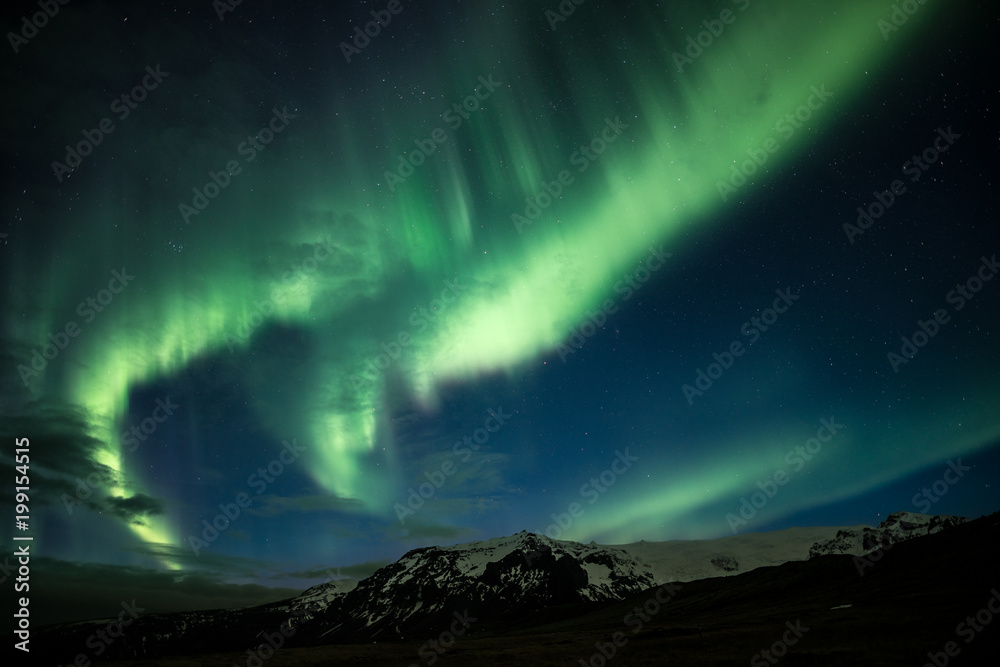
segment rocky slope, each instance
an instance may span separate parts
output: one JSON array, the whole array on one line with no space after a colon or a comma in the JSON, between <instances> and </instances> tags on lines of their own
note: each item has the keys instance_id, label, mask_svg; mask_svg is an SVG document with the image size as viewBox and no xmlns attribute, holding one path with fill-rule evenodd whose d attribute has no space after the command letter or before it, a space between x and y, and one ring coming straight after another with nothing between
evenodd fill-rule
<instances>
[{"instance_id":1,"label":"rocky slope","mask_svg":"<svg viewBox=\"0 0 1000 667\"><path fill-rule=\"evenodd\" d=\"M833 538L815 543L809 550L809 557L834 554L863 555L881 548L951 528L966 522L965 518L946 515L934 516L903 511L891 514L877 527L864 526L856 528L840 529Z\"/></svg>"},{"instance_id":2,"label":"rocky slope","mask_svg":"<svg viewBox=\"0 0 1000 667\"><path fill-rule=\"evenodd\" d=\"M752 533L712 540L649 542L612 546L561 541L523 531L511 536L451 546L417 548L362 581L338 580L315 586L293 599L252 608L139 616L101 657L106 659L226 651L255 650L284 627L283 646L389 641L474 634L538 615L570 617L604 605L646 594L651 588L671 582L707 581L830 554L862 555L884 546L951 529L967 521L961 518L900 512L891 515L877 527L796 528L768 533ZM73 662L94 634L111 621L103 619L41 629L36 636L53 663Z\"/></svg>"}]
</instances>

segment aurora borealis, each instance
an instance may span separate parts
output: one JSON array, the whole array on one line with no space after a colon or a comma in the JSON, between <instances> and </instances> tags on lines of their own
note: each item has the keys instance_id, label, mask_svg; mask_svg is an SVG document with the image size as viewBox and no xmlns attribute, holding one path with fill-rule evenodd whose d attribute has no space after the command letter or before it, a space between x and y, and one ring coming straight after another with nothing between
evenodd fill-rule
<instances>
[{"instance_id":1,"label":"aurora borealis","mask_svg":"<svg viewBox=\"0 0 1000 667\"><path fill-rule=\"evenodd\" d=\"M789 479L739 530L866 523L905 508L958 457L972 469L928 510L972 516L996 510L1000 421L996 328L1000 284L989 280L997 251L995 85L975 72L988 53L983 4L904 3L912 12L870 2L542 3L376 2L345 8L313 3L242 3L219 14L211 2L134 4L73 1L5 57L3 221L3 435L32 439L34 547L43 560L37 594L56 607L56 582L113 583L146 593L153 609L208 607L278 598L333 576L359 576L415 547L547 529L576 501L585 511L550 537L610 543L729 535L732 515L780 469ZM37 5L6 8L4 32L19 31ZM114 607L126 594L104 585L95 598ZM840 424L819 447L808 443L827 424Z\"/></svg>"}]
</instances>

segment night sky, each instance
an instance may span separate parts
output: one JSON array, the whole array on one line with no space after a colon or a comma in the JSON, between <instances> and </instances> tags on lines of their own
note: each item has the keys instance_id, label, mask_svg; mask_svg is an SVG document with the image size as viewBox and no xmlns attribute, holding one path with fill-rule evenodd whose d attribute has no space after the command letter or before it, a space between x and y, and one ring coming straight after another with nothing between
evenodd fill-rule
<instances>
[{"instance_id":1,"label":"night sky","mask_svg":"<svg viewBox=\"0 0 1000 667\"><path fill-rule=\"evenodd\" d=\"M527 530L559 538L603 543L715 537L801 525L875 524L896 510L977 516L1000 509L999 254L994 6L986 2L906 4L910 17L882 1L609 2L526 2L241 2L131 3L71 1L34 31L22 19L40 11L34 2L4 6L2 219L0 223L3 485L0 539L14 545L14 441L30 438L32 589L40 620L72 620L133 600L150 610L243 606L288 596L329 578L362 577L416 547L483 539Z\"/></svg>"}]
</instances>

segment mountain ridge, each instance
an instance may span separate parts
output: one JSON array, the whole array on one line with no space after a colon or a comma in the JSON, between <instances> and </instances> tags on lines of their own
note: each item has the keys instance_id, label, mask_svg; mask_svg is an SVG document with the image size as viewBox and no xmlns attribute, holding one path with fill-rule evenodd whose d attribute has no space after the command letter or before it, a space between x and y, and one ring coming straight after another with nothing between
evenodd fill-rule
<instances>
[{"instance_id":1,"label":"mountain ridge","mask_svg":"<svg viewBox=\"0 0 1000 667\"><path fill-rule=\"evenodd\" d=\"M395 641L433 636L458 622L462 634L476 635L532 615L544 618L557 608L569 618L597 605L615 604L663 585L745 575L752 570L834 555L858 555L869 547L879 548L952 529L967 522L964 518L899 512L891 515L878 526L793 528L767 533L750 533L713 540L642 542L623 545L599 545L557 540L524 531L513 535L448 546L417 547L361 581L337 580L313 586L295 598L245 609L146 615L135 620L127 636L110 647L108 657L119 658L257 647L275 627L295 627L285 646ZM100 621L57 626L39 631L54 644L82 647L84 639Z\"/></svg>"}]
</instances>

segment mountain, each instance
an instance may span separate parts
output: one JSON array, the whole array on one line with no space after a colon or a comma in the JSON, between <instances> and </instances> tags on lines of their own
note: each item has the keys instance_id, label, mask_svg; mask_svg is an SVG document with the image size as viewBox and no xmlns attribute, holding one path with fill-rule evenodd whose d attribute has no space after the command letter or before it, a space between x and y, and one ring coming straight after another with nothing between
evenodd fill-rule
<instances>
[{"instance_id":1,"label":"mountain","mask_svg":"<svg viewBox=\"0 0 1000 667\"><path fill-rule=\"evenodd\" d=\"M708 540L678 540L659 542L637 542L616 547L635 559L649 564L655 574L658 583L673 581L681 582L713 577L731 576L753 570L760 567L778 565L789 561L806 560L813 545L833 538L837 533L846 530L856 530L863 527L811 527L807 528L793 528L764 533L749 533Z\"/></svg>"},{"instance_id":2,"label":"mountain","mask_svg":"<svg viewBox=\"0 0 1000 667\"><path fill-rule=\"evenodd\" d=\"M893 555L908 548L916 538L945 538L965 527L966 519L903 513L893 514L877 527L800 528L706 540L637 543L612 546L561 541L525 532L510 536L452 546L417 548L362 581L340 580L314 586L293 599L253 608L167 614L143 614L132 623L125 634L106 648L100 659L259 650L277 637L283 649L321 645L410 642L451 633L451 641L521 632L537 626L585 626L604 610L638 600L649 610L650 595L682 588L684 600L692 589L711 591L698 600L671 603L672 609L733 604L766 605L772 601L751 599L761 591L745 582L769 580L774 569L808 565L810 576L798 580L805 588L830 585L826 567L812 563L845 563L859 577L850 560L882 545L907 543L893 550ZM44 628L35 637L53 661L70 662L89 645L88 640L111 619ZM889 569L868 563L878 580Z\"/></svg>"},{"instance_id":3,"label":"mountain","mask_svg":"<svg viewBox=\"0 0 1000 667\"><path fill-rule=\"evenodd\" d=\"M858 528L838 530L834 538L818 542L809 549L809 557L834 554L850 554L859 556L915 538L936 533L960 525L968 520L964 518L945 515L934 516L909 512L895 512L875 528L864 526Z\"/></svg>"},{"instance_id":4,"label":"mountain","mask_svg":"<svg viewBox=\"0 0 1000 667\"><path fill-rule=\"evenodd\" d=\"M617 546L585 545L524 532L512 536L445 547L430 547L414 550L359 584L313 626L308 641L372 640L403 638L445 626L457 612L467 612L479 620L494 620L548 607L577 603L618 600L665 583L729 576L820 555L864 553L959 525L967 519L899 512L891 515L877 527L827 528L795 528L767 533L752 533L713 540L641 542Z\"/></svg>"},{"instance_id":5,"label":"mountain","mask_svg":"<svg viewBox=\"0 0 1000 667\"><path fill-rule=\"evenodd\" d=\"M524 532L511 536L446 547L428 547L410 551L395 563L381 569L345 595L340 604L317 616L318 622L302 635L330 641L338 639L396 639L447 625L457 615L485 619L495 619L557 605L616 600L657 585L657 577L652 568L619 548L553 540L536 534Z\"/></svg>"},{"instance_id":6,"label":"mountain","mask_svg":"<svg viewBox=\"0 0 1000 667\"><path fill-rule=\"evenodd\" d=\"M353 579L338 579L332 581L319 584L308 589L299 596L284 603L276 603L275 608L305 620L313 618L317 613L339 605L345 596L357 586L359 582Z\"/></svg>"}]
</instances>

